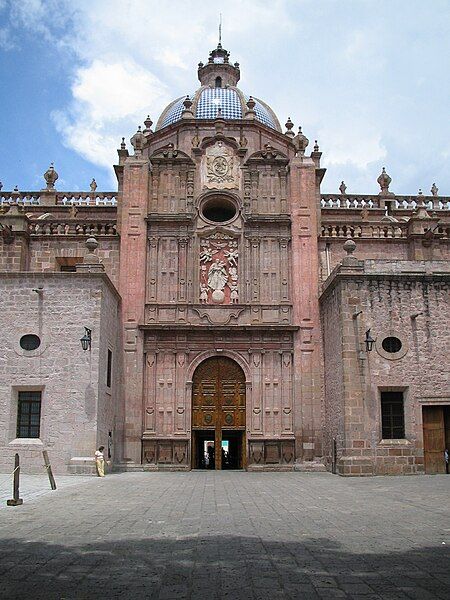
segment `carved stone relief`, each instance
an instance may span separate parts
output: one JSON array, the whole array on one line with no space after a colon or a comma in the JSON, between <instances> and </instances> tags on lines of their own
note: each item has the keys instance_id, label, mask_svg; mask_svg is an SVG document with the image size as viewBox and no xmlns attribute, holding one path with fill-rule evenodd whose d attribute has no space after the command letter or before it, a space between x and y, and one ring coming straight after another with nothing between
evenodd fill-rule
<instances>
[{"instance_id":1,"label":"carved stone relief","mask_svg":"<svg viewBox=\"0 0 450 600\"><path fill-rule=\"evenodd\" d=\"M223 233L218 232L208 237L200 240L200 303L205 304L211 303L218 304L237 304L239 301L238 284L238 260L239 256L238 247L238 241L234 238Z\"/></svg>"},{"instance_id":2,"label":"carved stone relief","mask_svg":"<svg viewBox=\"0 0 450 600\"><path fill-rule=\"evenodd\" d=\"M202 167L201 171L202 179L202 184L204 188L224 189L234 189L239 187L239 180L238 161L232 150L220 141L212 146L208 147L202 161Z\"/></svg>"}]
</instances>

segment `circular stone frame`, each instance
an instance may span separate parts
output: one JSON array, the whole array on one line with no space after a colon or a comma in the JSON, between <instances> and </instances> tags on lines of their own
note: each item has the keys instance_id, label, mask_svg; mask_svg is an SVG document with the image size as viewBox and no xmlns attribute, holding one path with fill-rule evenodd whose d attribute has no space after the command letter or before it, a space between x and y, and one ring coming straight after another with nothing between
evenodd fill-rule
<instances>
[{"instance_id":1,"label":"circular stone frame","mask_svg":"<svg viewBox=\"0 0 450 600\"><path fill-rule=\"evenodd\" d=\"M381 331L377 336L375 344L375 348L378 354L382 357L388 360L398 360L404 357L408 351L409 347L407 341L404 336L395 331L390 330L388 331ZM399 351L395 352L389 352L383 349L382 343L385 339L392 337L398 338L401 343L401 347Z\"/></svg>"},{"instance_id":2,"label":"circular stone frame","mask_svg":"<svg viewBox=\"0 0 450 600\"><path fill-rule=\"evenodd\" d=\"M32 352L37 350L41 345L41 338L35 334L29 333L21 336L19 340L19 345L21 349L27 352ZM28 345L29 347L25 347Z\"/></svg>"},{"instance_id":3,"label":"circular stone frame","mask_svg":"<svg viewBox=\"0 0 450 600\"><path fill-rule=\"evenodd\" d=\"M239 214L239 209L234 199L229 195L218 193L213 194L209 194L202 200L199 208L199 212L203 220L212 225L226 225L232 222Z\"/></svg>"}]
</instances>

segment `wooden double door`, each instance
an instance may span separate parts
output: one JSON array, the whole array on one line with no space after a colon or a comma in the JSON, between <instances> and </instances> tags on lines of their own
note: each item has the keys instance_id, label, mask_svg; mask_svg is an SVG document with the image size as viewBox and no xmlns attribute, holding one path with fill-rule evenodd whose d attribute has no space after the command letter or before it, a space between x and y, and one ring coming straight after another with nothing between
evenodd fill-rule
<instances>
[{"instance_id":1,"label":"wooden double door","mask_svg":"<svg viewBox=\"0 0 450 600\"><path fill-rule=\"evenodd\" d=\"M424 454L425 472L429 474L444 473L448 472L448 467L445 460L445 450L450 451L450 405L444 405L442 406L423 406L423 425L424 447Z\"/></svg>"},{"instance_id":2,"label":"wooden double door","mask_svg":"<svg viewBox=\"0 0 450 600\"><path fill-rule=\"evenodd\" d=\"M199 468L220 469L227 468L246 468L245 439L246 414L245 377L243 370L235 361L226 357L213 357L206 360L197 367L193 377L192 406L192 468Z\"/></svg>"}]
</instances>

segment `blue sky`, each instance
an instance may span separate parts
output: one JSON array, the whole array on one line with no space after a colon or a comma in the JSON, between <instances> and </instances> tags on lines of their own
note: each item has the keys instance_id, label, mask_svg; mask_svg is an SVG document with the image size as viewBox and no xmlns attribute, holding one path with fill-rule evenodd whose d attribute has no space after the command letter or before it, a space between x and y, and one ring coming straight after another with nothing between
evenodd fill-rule
<instances>
[{"instance_id":1,"label":"blue sky","mask_svg":"<svg viewBox=\"0 0 450 600\"><path fill-rule=\"evenodd\" d=\"M241 89L270 103L283 125L289 115L297 128L300 124L312 144L318 139L327 173L321 190L335 193L343 178L350 193L378 193L377 177L384 165L392 178L391 190L400 194L415 194L420 187L427 193L435 181L442 195L450 195L450 0L230 0L222 4L196 0L75 0L0 0L0 177L5 189L36 190L44 186L43 174L52 160L59 174L58 190L87 190L92 177L97 179L99 191L116 189L112 167L122 135L128 140L149 113L155 123L164 106L172 99L197 89L196 66L217 43L218 12L223 14L223 44L231 53L231 60L241 62Z\"/></svg>"}]
</instances>

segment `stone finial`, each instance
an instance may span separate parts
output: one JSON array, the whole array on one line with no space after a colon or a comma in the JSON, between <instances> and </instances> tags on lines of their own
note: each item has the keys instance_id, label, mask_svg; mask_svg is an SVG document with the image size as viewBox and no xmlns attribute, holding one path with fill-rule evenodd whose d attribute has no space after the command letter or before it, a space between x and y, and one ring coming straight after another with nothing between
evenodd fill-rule
<instances>
[{"instance_id":1,"label":"stone finial","mask_svg":"<svg viewBox=\"0 0 450 600\"><path fill-rule=\"evenodd\" d=\"M90 272L99 273L104 272L105 269L98 256L96 252L99 245L97 240L91 236L85 241L85 245L88 251L89 252L85 255L83 263L77 264L76 267L77 272Z\"/></svg>"},{"instance_id":2,"label":"stone finial","mask_svg":"<svg viewBox=\"0 0 450 600\"><path fill-rule=\"evenodd\" d=\"M19 192L19 190L18 185L16 185L13 190L14 195L15 194L18 194Z\"/></svg>"},{"instance_id":3,"label":"stone finial","mask_svg":"<svg viewBox=\"0 0 450 600\"><path fill-rule=\"evenodd\" d=\"M417 200L416 202L418 207L424 208L425 206L425 204L422 190L423 189L419 188L417 196Z\"/></svg>"},{"instance_id":4,"label":"stone finial","mask_svg":"<svg viewBox=\"0 0 450 600\"><path fill-rule=\"evenodd\" d=\"M193 105L193 101L191 100L189 95L188 94L183 102L184 107L182 115L184 118L188 118L193 117L193 113L191 109L192 105Z\"/></svg>"},{"instance_id":5,"label":"stone finial","mask_svg":"<svg viewBox=\"0 0 450 600\"><path fill-rule=\"evenodd\" d=\"M340 194L345 195L347 187L344 181L341 181L341 183L339 187Z\"/></svg>"},{"instance_id":6,"label":"stone finial","mask_svg":"<svg viewBox=\"0 0 450 600\"><path fill-rule=\"evenodd\" d=\"M300 155L303 155L306 149L309 144L309 141L307 137L302 133L302 129L300 125L299 128L297 136L295 136L294 141Z\"/></svg>"},{"instance_id":7,"label":"stone finial","mask_svg":"<svg viewBox=\"0 0 450 600\"><path fill-rule=\"evenodd\" d=\"M286 130L285 135L293 138L296 136L292 130L294 126L293 122L292 122L290 117L289 116L285 124Z\"/></svg>"},{"instance_id":8,"label":"stone finial","mask_svg":"<svg viewBox=\"0 0 450 600\"><path fill-rule=\"evenodd\" d=\"M44 174L44 178L46 182L47 191L48 190L53 190L55 189L54 185L57 180L58 180L59 176L55 169L54 170L54 166L53 162L52 162L47 170Z\"/></svg>"},{"instance_id":9,"label":"stone finial","mask_svg":"<svg viewBox=\"0 0 450 600\"><path fill-rule=\"evenodd\" d=\"M437 184L433 183L430 191L433 196L437 196L438 194L439 188L435 185Z\"/></svg>"},{"instance_id":10,"label":"stone finial","mask_svg":"<svg viewBox=\"0 0 450 600\"><path fill-rule=\"evenodd\" d=\"M356 244L353 239L347 239L343 245L343 248L347 255L342 259L341 263L343 267L345 267L353 269L360 268L360 263L356 257L353 254L356 248Z\"/></svg>"},{"instance_id":11,"label":"stone finial","mask_svg":"<svg viewBox=\"0 0 450 600\"><path fill-rule=\"evenodd\" d=\"M97 240L93 236L86 239L85 245L89 253L85 257L85 264L96 264L101 263L96 253L96 251L99 245Z\"/></svg>"},{"instance_id":12,"label":"stone finial","mask_svg":"<svg viewBox=\"0 0 450 600\"><path fill-rule=\"evenodd\" d=\"M130 140L130 142L134 149L135 155L139 155L141 154L145 144L146 139L142 131L141 130L141 126L138 126L138 130L137 131Z\"/></svg>"},{"instance_id":13,"label":"stone finial","mask_svg":"<svg viewBox=\"0 0 450 600\"><path fill-rule=\"evenodd\" d=\"M382 167L382 172L377 179L378 184L380 185L381 190L379 194L380 195L392 195L392 194L389 190L389 186L392 181L391 177L386 173L385 167Z\"/></svg>"},{"instance_id":14,"label":"stone finial","mask_svg":"<svg viewBox=\"0 0 450 600\"><path fill-rule=\"evenodd\" d=\"M88 237L85 243L86 248L92 253L98 248L98 241L93 237Z\"/></svg>"},{"instance_id":15,"label":"stone finial","mask_svg":"<svg viewBox=\"0 0 450 600\"><path fill-rule=\"evenodd\" d=\"M123 136L122 138L122 142L121 140L120 148L121 150L125 150L126 148L125 138Z\"/></svg>"},{"instance_id":16,"label":"stone finial","mask_svg":"<svg viewBox=\"0 0 450 600\"><path fill-rule=\"evenodd\" d=\"M91 192L95 192L97 188L97 184L95 178L93 178L90 184L90 188Z\"/></svg>"},{"instance_id":17,"label":"stone finial","mask_svg":"<svg viewBox=\"0 0 450 600\"><path fill-rule=\"evenodd\" d=\"M253 111L256 105L256 103L253 98L254 97L250 96L246 104L249 110L249 111Z\"/></svg>"},{"instance_id":18,"label":"stone finial","mask_svg":"<svg viewBox=\"0 0 450 600\"><path fill-rule=\"evenodd\" d=\"M193 103L188 94L183 102L183 104L186 110L189 110L192 106Z\"/></svg>"},{"instance_id":19,"label":"stone finial","mask_svg":"<svg viewBox=\"0 0 450 600\"><path fill-rule=\"evenodd\" d=\"M0 180L0 191L1 191L3 187L3 184Z\"/></svg>"},{"instance_id":20,"label":"stone finial","mask_svg":"<svg viewBox=\"0 0 450 600\"><path fill-rule=\"evenodd\" d=\"M356 244L353 239L347 239L343 246L344 251L347 253L347 257L352 257L353 254L356 248Z\"/></svg>"},{"instance_id":21,"label":"stone finial","mask_svg":"<svg viewBox=\"0 0 450 600\"><path fill-rule=\"evenodd\" d=\"M319 141L315 140L314 148L314 152L319 152L319 147L318 142Z\"/></svg>"},{"instance_id":22,"label":"stone finial","mask_svg":"<svg viewBox=\"0 0 450 600\"><path fill-rule=\"evenodd\" d=\"M144 127L145 125L144 133L149 132L153 122L148 114L147 117L144 121Z\"/></svg>"}]
</instances>

